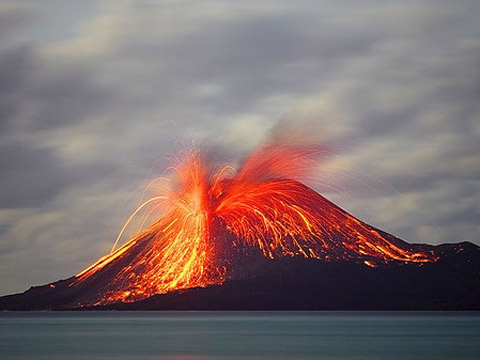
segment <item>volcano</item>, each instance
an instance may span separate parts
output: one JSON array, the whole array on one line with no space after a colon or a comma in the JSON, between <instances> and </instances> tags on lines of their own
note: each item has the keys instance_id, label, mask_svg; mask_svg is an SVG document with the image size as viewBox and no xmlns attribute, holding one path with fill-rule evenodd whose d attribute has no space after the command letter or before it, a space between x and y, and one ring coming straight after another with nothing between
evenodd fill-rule
<instances>
[{"instance_id":1,"label":"volcano","mask_svg":"<svg viewBox=\"0 0 480 360\"><path fill-rule=\"evenodd\" d=\"M319 149L308 146L268 145L253 153L237 171L230 166L220 167L211 166L198 151L189 153L173 168L173 177L155 179L151 184L157 185L155 194L139 206L125 224L111 252L78 274L68 279L29 289L24 293L0 298L0 309L20 310L39 309L265 309L477 309L480 303L480 248L470 243L436 246L409 243L360 221L298 180L310 170ZM130 222L143 210L144 215L139 224L144 224L149 217L156 220L116 250L116 245Z\"/></svg>"}]
</instances>

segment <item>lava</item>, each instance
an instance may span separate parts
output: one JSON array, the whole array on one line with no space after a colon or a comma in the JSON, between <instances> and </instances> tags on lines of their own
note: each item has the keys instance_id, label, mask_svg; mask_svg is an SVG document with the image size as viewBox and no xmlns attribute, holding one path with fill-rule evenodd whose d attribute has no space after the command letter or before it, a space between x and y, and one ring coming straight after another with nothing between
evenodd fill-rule
<instances>
[{"instance_id":1,"label":"lava","mask_svg":"<svg viewBox=\"0 0 480 360\"><path fill-rule=\"evenodd\" d=\"M153 295L183 289L223 283L232 271L233 262L228 259L236 254L232 249L253 249L263 256L273 259L288 256L298 256L326 261L352 260L373 267L391 262L430 262L436 260L435 254L420 251L414 246L376 229L356 219L299 181L314 170L322 151L317 146L269 144L252 153L238 170L230 166L216 168L198 151L190 151L172 170L173 176L155 179L149 186L156 187L156 194L141 204L125 223L116 240L111 252L77 275L71 286L82 284L106 272L110 273L108 283L96 292L90 303L101 304L117 301L136 301ZM145 224L148 219L156 219L153 223L119 248L114 250L125 230L139 213L145 214L139 224Z\"/></svg>"}]
</instances>

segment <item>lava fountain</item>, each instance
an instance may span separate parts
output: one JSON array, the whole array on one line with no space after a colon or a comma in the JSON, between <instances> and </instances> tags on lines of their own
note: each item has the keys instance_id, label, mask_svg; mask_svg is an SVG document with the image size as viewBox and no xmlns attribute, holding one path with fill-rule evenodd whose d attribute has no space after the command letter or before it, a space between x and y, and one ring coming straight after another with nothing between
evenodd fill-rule
<instances>
[{"instance_id":1,"label":"lava fountain","mask_svg":"<svg viewBox=\"0 0 480 360\"><path fill-rule=\"evenodd\" d=\"M136 301L153 295L183 289L223 283L235 269L235 257L248 250L271 259L297 256L325 261L338 261L343 260L361 262L368 266L377 266L391 262L431 262L437 259L433 252L428 252L374 228L353 217L299 181L306 178L315 168L322 151L317 146L270 144L255 150L238 169L230 166L216 167L199 151L188 152L172 169L172 177L155 179L148 188L156 188L156 194L144 202L134 211L119 233L111 252L77 275L71 286L100 283L94 279L108 279L94 289L93 296L84 304L103 304L116 301ZM116 250L118 243L125 230L137 216L141 225L154 218L154 222Z\"/></svg>"}]
</instances>

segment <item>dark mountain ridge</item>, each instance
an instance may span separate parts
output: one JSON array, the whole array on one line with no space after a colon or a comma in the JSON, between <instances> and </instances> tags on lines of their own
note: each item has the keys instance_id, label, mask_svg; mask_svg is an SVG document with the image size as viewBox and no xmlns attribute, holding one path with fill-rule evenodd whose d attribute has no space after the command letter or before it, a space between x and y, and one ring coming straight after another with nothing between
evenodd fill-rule
<instances>
[{"instance_id":1,"label":"dark mountain ridge","mask_svg":"<svg viewBox=\"0 0 480 360\"><path fill-rule=\"evenodd\" d=\"M325 262L297 257L276 260L260 259L245 270L243 277L227 281L222 285L214 285L203 288L184 289L165 294L155 295L141 301L128 303L121 302L98 306L76 307L75 302L82 290L70 287L75 277L46 285L32 287L24 293L0 297L0 309L5 310L166 310L480 310L480 247L468 242L456 244L443 244L434 248L444 256L438 261L433 263L413 264L392 264L374 268L351 262Z\"/></svg>"},{"instance_id":2,"label":"dark mountain ridge","mask_svg":"<svg viewBox=\"0 0 480 360\"><path fill-rule=\"evenodd\" d=\"M480 309L480 247L468 242L441 245L411 244L362 222L309 188L297 182L278 180L266 184L270 192L263 192L261 196L267 196L266 204L279 190L285 189L289 193L278 201L300 198L301 202L285 205L284 210L301 207L303 214L293 219L306 224L299 231L307 237L302 243L287 234L281 240L280 247L267 248L269 258L263 249L241 241L225 224L220 216L212 222L209 243L215 245L215 266L228 269L222 280L160 292L151 287L147 275L152 276L151 259L163 238L159 236L171 225L163 225L162 220L127 243L115 252L104 257L78 275L46 285L33 287L23 293L0 297L0 310L55 310L78 309L127 310L467 310ZM272 219L287 229L289 224L281 214ZM128 296L139 289L148 289L144 295ZM306 230L314 229L312 237ZM251 224L257 226L255 217ZM264 243L271 241L265 236Z\"/></svg>"}]
</instances>

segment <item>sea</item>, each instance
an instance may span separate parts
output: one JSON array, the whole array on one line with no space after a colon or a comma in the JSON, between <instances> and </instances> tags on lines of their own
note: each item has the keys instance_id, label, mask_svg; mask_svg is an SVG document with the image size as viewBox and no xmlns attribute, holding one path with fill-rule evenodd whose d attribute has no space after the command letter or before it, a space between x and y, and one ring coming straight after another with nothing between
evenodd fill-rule
<instances>
[{"instance_id":1,"label":"sea","mask_svg":"<svg viewBox=\"0 0 480 360\"><path fill-rule=\"evenodd\" d=\"M349 359L436 359L480 359L480 312L220 312L0 312L0 360L19 359L83 359L120 360L124 359L169 360L181 360L300 359L344 360Z\"/></svg>"}]
</instances>

